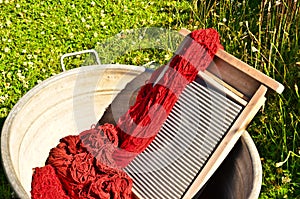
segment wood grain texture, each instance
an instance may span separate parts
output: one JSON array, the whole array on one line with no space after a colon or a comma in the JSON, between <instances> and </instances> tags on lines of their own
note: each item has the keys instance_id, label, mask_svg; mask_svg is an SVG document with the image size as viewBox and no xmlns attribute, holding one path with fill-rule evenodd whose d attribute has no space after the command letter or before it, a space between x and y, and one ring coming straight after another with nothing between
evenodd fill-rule
<instances>
[{"instance_id":1,"label":"wood grain texture","mask_svg":"<svg viewBox=\"0 0 300 199\"><path fill-rule=\"evenodd\" d=\"M223 50L218 50L216 54L216 58L217 57L225 62L229 64L233 67L244 73L268 87L280 94L283 92L284 88L284 86L278 82L266 75L242 61L230 54Z\"/></svg>"},{"instance_id":2,"label":"wood grain texture","mask_svg":"<svg viewBox=\"0 0 300 199\"><path fill-rule=\"evenodd\" d=\"M230 98L242 105L245 106L247 105L249 98L240 93L230 86L229 85L222 82L219 82L215 76L214 75L204 71L205 72L199 71L198 75L202 77L206 82L208 84L209 84L221 92L223 92ZM238 95L239 93L240 95L240 96Z\"/></svg>"}]
</instances>

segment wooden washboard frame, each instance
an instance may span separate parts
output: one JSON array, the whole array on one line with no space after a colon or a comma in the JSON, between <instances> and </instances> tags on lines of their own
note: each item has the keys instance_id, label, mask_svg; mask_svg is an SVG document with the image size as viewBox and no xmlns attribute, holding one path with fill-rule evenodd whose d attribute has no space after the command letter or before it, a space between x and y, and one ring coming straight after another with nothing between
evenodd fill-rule
<instances>
[{"instance_id":1,"label":"wooden washboard frame","mask_svg":"<svg viewBox=\"0 0 300 199\"><path fill-rule=\"evenodd\" d=\"M184 199L191 199L206 183L230 152L248 125L259 110L264 104L266 100L266 94L269 89L273 90L280 94L284 89L283 85L228 53L223 50L218 50L213 61L206 70L197 74L200 76L207 82L216 88L222 87L228 97L243 106L243 110L238 116L219 144L198 175L182 197ZM123 91L114 99L113 103L115 103L119 110L114 112L122 115L126 110L119 105L122 100L130 98L130 102L132 105L135 99L135 95L132 95L133 91L143 84L146 78L150 77L151 73L152 72L146 71L137 79L135 83L129 83ZM104 115L97 124L102 124L106 122L115 123L112 117L111 107L108 107ZM189 34L189 30L183 29L178 32L185 36ZM134 190L135 198L142 199Z\"/></svg>"},{"instance_id":2,"label":"wooden washboard frame","mask_svg":"<svg viewBox=\"0 0 300 199\"><path fill-rule=\"evenodd\" d=\"M219 84L225 87L227 91L226 94L227 94L241 104L245 106L243 110L214 152L206 164L206 165L190 187L182 199L189 199L193 197L208 180L217 169L225 158L227 156L251 121L259 110L264 104L266 100L266 94L269 89L273 90L280 94L284 91L284 86L278 82L269 77L223 50L218 50L211 65L203 72L198 74L213 84ZM191 31L184 29L178 31L184 36L188 35Z\"/></svg>"}]
</instances>

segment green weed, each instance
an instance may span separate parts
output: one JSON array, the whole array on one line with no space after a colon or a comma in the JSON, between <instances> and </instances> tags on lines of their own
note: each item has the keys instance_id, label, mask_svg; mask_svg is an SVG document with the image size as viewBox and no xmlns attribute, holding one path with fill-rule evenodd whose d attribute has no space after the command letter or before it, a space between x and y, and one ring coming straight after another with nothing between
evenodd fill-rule
<instances>
[{"instance_id":1,"label":"green weed","mask_svg":"<svg viewBox=\"0 0 300 199\"><path fill-rule=\"evenodd\" d=\"M172 48L136 50L124 53L112 60L106 58L108 51L102 46L105 41L123 31L145 27L162 27L168 29L177 30L183 27L191 30L212 27L219 31L225 50L282 83L287 87L281 96L271 94L263 110L255 117L248 130L252 136L260 153L263 167L263 184L260 198L300 198L300 158L298 158L300 149L299 127L300 103L299 90L300 68L299 59L300 55L299 46L299 15L300 3L296 0L272 0L254 1L220 0L166 1L118 0L102 1L98 0L88 1L26 1L0 0L0 118L5 118L15 103L29 90L41 81L62 71L60 65L60 57L65 53L97 48L103 63L115 62L138 65L143 65L151 61L158 65L164 64L172 54ZM2 170L0 170L0 195L6 198L11 197L11 189L8 185ZM85 59L85 55L71 59L67 59L66 64L68 69L81 66Z\"/></svg>"},{"instance_id":2,"label":"green weed","mask_svg":"<svg viewBox=\"0 0 300 199\"><path fill-rule=\"evenodd\" d=\"M203 8L194 13L195 25L199 24L203 27L216 27L222 35L223 43L225 49L249 64L270 76L283 83L286 89L281 96L271 95L264 109L255 119L250 126L248 130L251 134L258 148L262 158L263 170L263 184L260 198L300 198L300 161L299 154L300 138L298 132L300 119L299 114L300 108L298 88L299 76L299 59L300 55L299 46L299 13L300 5L299 1L276 1L272 0L256 1L234 1L224 0L210 2L208 9ZM199 7L210 1L197 0L193 2Z\"/></svg>"}]
</instances>

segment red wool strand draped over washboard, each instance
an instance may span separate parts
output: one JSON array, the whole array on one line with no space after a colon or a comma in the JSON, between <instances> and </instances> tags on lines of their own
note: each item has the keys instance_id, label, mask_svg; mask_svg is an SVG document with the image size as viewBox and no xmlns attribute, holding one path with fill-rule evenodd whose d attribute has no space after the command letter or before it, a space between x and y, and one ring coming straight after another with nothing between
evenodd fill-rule
<instances>
[{"instance_id":1,"label":"red wool strand draped over washboard","mask_svg":"<svg viewBox=\"0 0 300 199\"><path fill-rule=\"evenodd\" d=\"M69 136L62 138L57 146L50 151L46 164L46 169L36 169L33 176L32 187L32 198L52 198L54 194L49 194L48 190L57 190L56 198L107 198L122 199L131 198L132 179L121 169L126 166L152 142L172 109L179 96L188 83L193 81L200 70L205 70L211 62L217 50L222 47L219 41L219 34L213 29L206 29L193 31L184 40L174 56L167 65L160 68L153 73L150 79L140 90L135 103L124 115L120 117L116 126L109 124L102 125L83 132L78 136ZM47 189L42 179L47 176L47 183L49 188ZM52 171L49 167L53 167L55 172L49 172Z\"/></svg>"}]
</instances>

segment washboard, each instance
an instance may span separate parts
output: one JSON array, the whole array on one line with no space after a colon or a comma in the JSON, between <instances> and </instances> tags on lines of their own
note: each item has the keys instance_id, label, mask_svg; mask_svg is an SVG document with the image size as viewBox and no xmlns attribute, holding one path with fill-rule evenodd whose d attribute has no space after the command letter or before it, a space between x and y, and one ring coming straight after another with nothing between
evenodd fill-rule
<instances>
[{"instance_id":1,"label":"washboard","mask_svg":"<svg viewBox=\"0 0 300 199\"><path fill-rule=\"evenodd\" d=\"M154 199L177 198L190 199L201 189L216 170L234 146L247 126L264 103L266 99L265 95L268 89L281 93L284 87L279 83L226 52L222 50L218 50L213 61L205 71L199 73L195 81L188 85L179 98L157 136L144 152L139 155L124 169L133 180L133 192L136 198L143 199ZM114 114L121 115L127 111L118 104L131 98L131 104L135 100L132 96L133 91L138 89L150 75L152 72L146 71L130 83L127 86L113 101L114 107L120 107L119 113L114 109ZM99 124L107 122L113 123L114 122L110 116L113 113L109 107L104 115ZM185 35L190 32L182 29L181 33Z\"/></svg>"}]
</instances>

